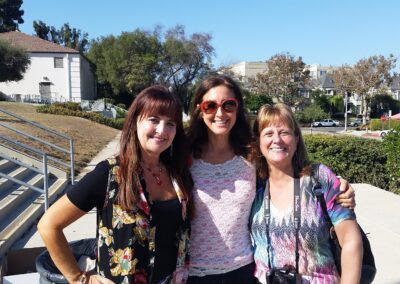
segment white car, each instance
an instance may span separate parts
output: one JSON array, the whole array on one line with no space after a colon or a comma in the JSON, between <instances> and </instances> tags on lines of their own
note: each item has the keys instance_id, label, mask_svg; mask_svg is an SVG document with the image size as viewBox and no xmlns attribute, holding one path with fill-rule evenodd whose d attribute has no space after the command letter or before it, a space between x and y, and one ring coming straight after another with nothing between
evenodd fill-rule
<instances>
[{"instance_id":1,"label":"white car","mask_svg":"<svg viewBox=\"0 0 400 284\"><path fill-rule=\"evenodd\" d=\"M312 125L314 127L336 127L340 125L340 122L336 120L328 119L324 119L322 120L313 122Z\"/></svg>"},{"instance_id":2,"label":"white car","mask_svg":"<svg viewBox=\"0 0 400 284\"><path fill-rule=\"evenodd\" d=\"M393 129L389 129L391 130L384 130L380 131L380 137L384 137L386 135L391 132L397 132Z\"/></svg>"}]
</instances>

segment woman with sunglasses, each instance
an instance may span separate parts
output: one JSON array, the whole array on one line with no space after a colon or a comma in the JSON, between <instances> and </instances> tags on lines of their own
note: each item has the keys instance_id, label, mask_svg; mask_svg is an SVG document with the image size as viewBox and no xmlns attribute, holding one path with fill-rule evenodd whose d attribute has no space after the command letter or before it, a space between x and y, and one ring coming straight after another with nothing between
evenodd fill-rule
<instances>
[{"instance_id":1,"label":"woman with sunglasses","mask_svg":"<svg viewBox=\"0 0 400 284\"><path fill-rule=\"evenodd\" d=\"M251 149L251 131L245 116L243 97L240 88L229 76L211 76L203 81L195 91L188 135L192 157L190 169L194 183L193 194L195 211L191 226L189 284L204 283L210 284L217 283L257 283L253 275L255 268L249 230L248 226L251 206L256 193L256 174L254 166L248 160ZM345 198L352 197L353 190L348 190ZM353 199L344 199L352 205Z\"/></svg>"}]
</instances>

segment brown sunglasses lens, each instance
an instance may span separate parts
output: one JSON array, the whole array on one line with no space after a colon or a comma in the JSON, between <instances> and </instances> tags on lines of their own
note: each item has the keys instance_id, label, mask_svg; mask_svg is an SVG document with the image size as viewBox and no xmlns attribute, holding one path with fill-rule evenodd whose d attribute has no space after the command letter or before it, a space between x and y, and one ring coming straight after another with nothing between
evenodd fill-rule
<instances>
[{"instance_id":1,"label":"brown sunglasses lens","mask_svg":"<svg viewBox=\"0 0 400 284\"><path fill-rule=\"evenodd\" d=\"M223 110L229 113L233 112L237 109L238 105L237 101L232 99L227 99L229 100L225 100L220 104L214 101L206 101L202 102L201 107L202 111L203 111L207 114L215 113L220 106L221 106Z\"/></svg>"}]
</instances>

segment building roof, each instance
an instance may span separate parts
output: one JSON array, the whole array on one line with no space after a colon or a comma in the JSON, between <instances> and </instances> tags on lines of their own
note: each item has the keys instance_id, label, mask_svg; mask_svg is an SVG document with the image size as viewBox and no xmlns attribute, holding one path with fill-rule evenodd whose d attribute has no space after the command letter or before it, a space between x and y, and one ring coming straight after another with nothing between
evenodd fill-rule
<instances>
[{"instance_id":1,"label":"building roof","mask_svg":"<svg viewBox=\"0 0 400 284\"><path fill-rule=\"evenodd\" d=\"M12 31L10 32L0 33L0 40L6 41L12 45L18 47L22 48L28 52L37 53L78 53L80 52L71 48L64 47L60 45L40 38L36 36L32 36L18 31Z\"/></svg>"},{"instance_id":2,"label":"building roof","mask_svg":"<svg viewBox=\"0 0 400 284\"><path fill-rule=\"evenodd\" d=\"M333 89L335 87L333 79L327 74L323 75L320 79L321 83L323 89Z\"/></svg>"}]
</instances>

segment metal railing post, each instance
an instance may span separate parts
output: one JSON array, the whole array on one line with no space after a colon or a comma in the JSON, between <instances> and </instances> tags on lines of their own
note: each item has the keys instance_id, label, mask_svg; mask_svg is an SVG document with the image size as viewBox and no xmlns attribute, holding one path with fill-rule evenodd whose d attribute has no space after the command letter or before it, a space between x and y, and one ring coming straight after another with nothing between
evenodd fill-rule
<instances>
[{"instance_id":1,"label":"metal railing post","mask_svg":"<svg viewBox=\"0 0 400 284\"><path fill-rule=\"evenodd\" d=\"M49 206L48 193L48 184L49 186L48 178L47 161L47 155L45 152L43 155L43 166L44 184L44 189L45 207L45 211L47 210Z\"/></svg>"},{"instance_id":2,"label":"metal railing post","mask_svg":"<svg viewBox=\"0 0 400 284\"><path fill-rule=\"evenodd\" d=\"M73 186L75 182L74 181L74 145L73 140L74 139L70 138L70 159L71 167L70 165L71 171L71 183Z\"/></svg>"}]
</instances>

